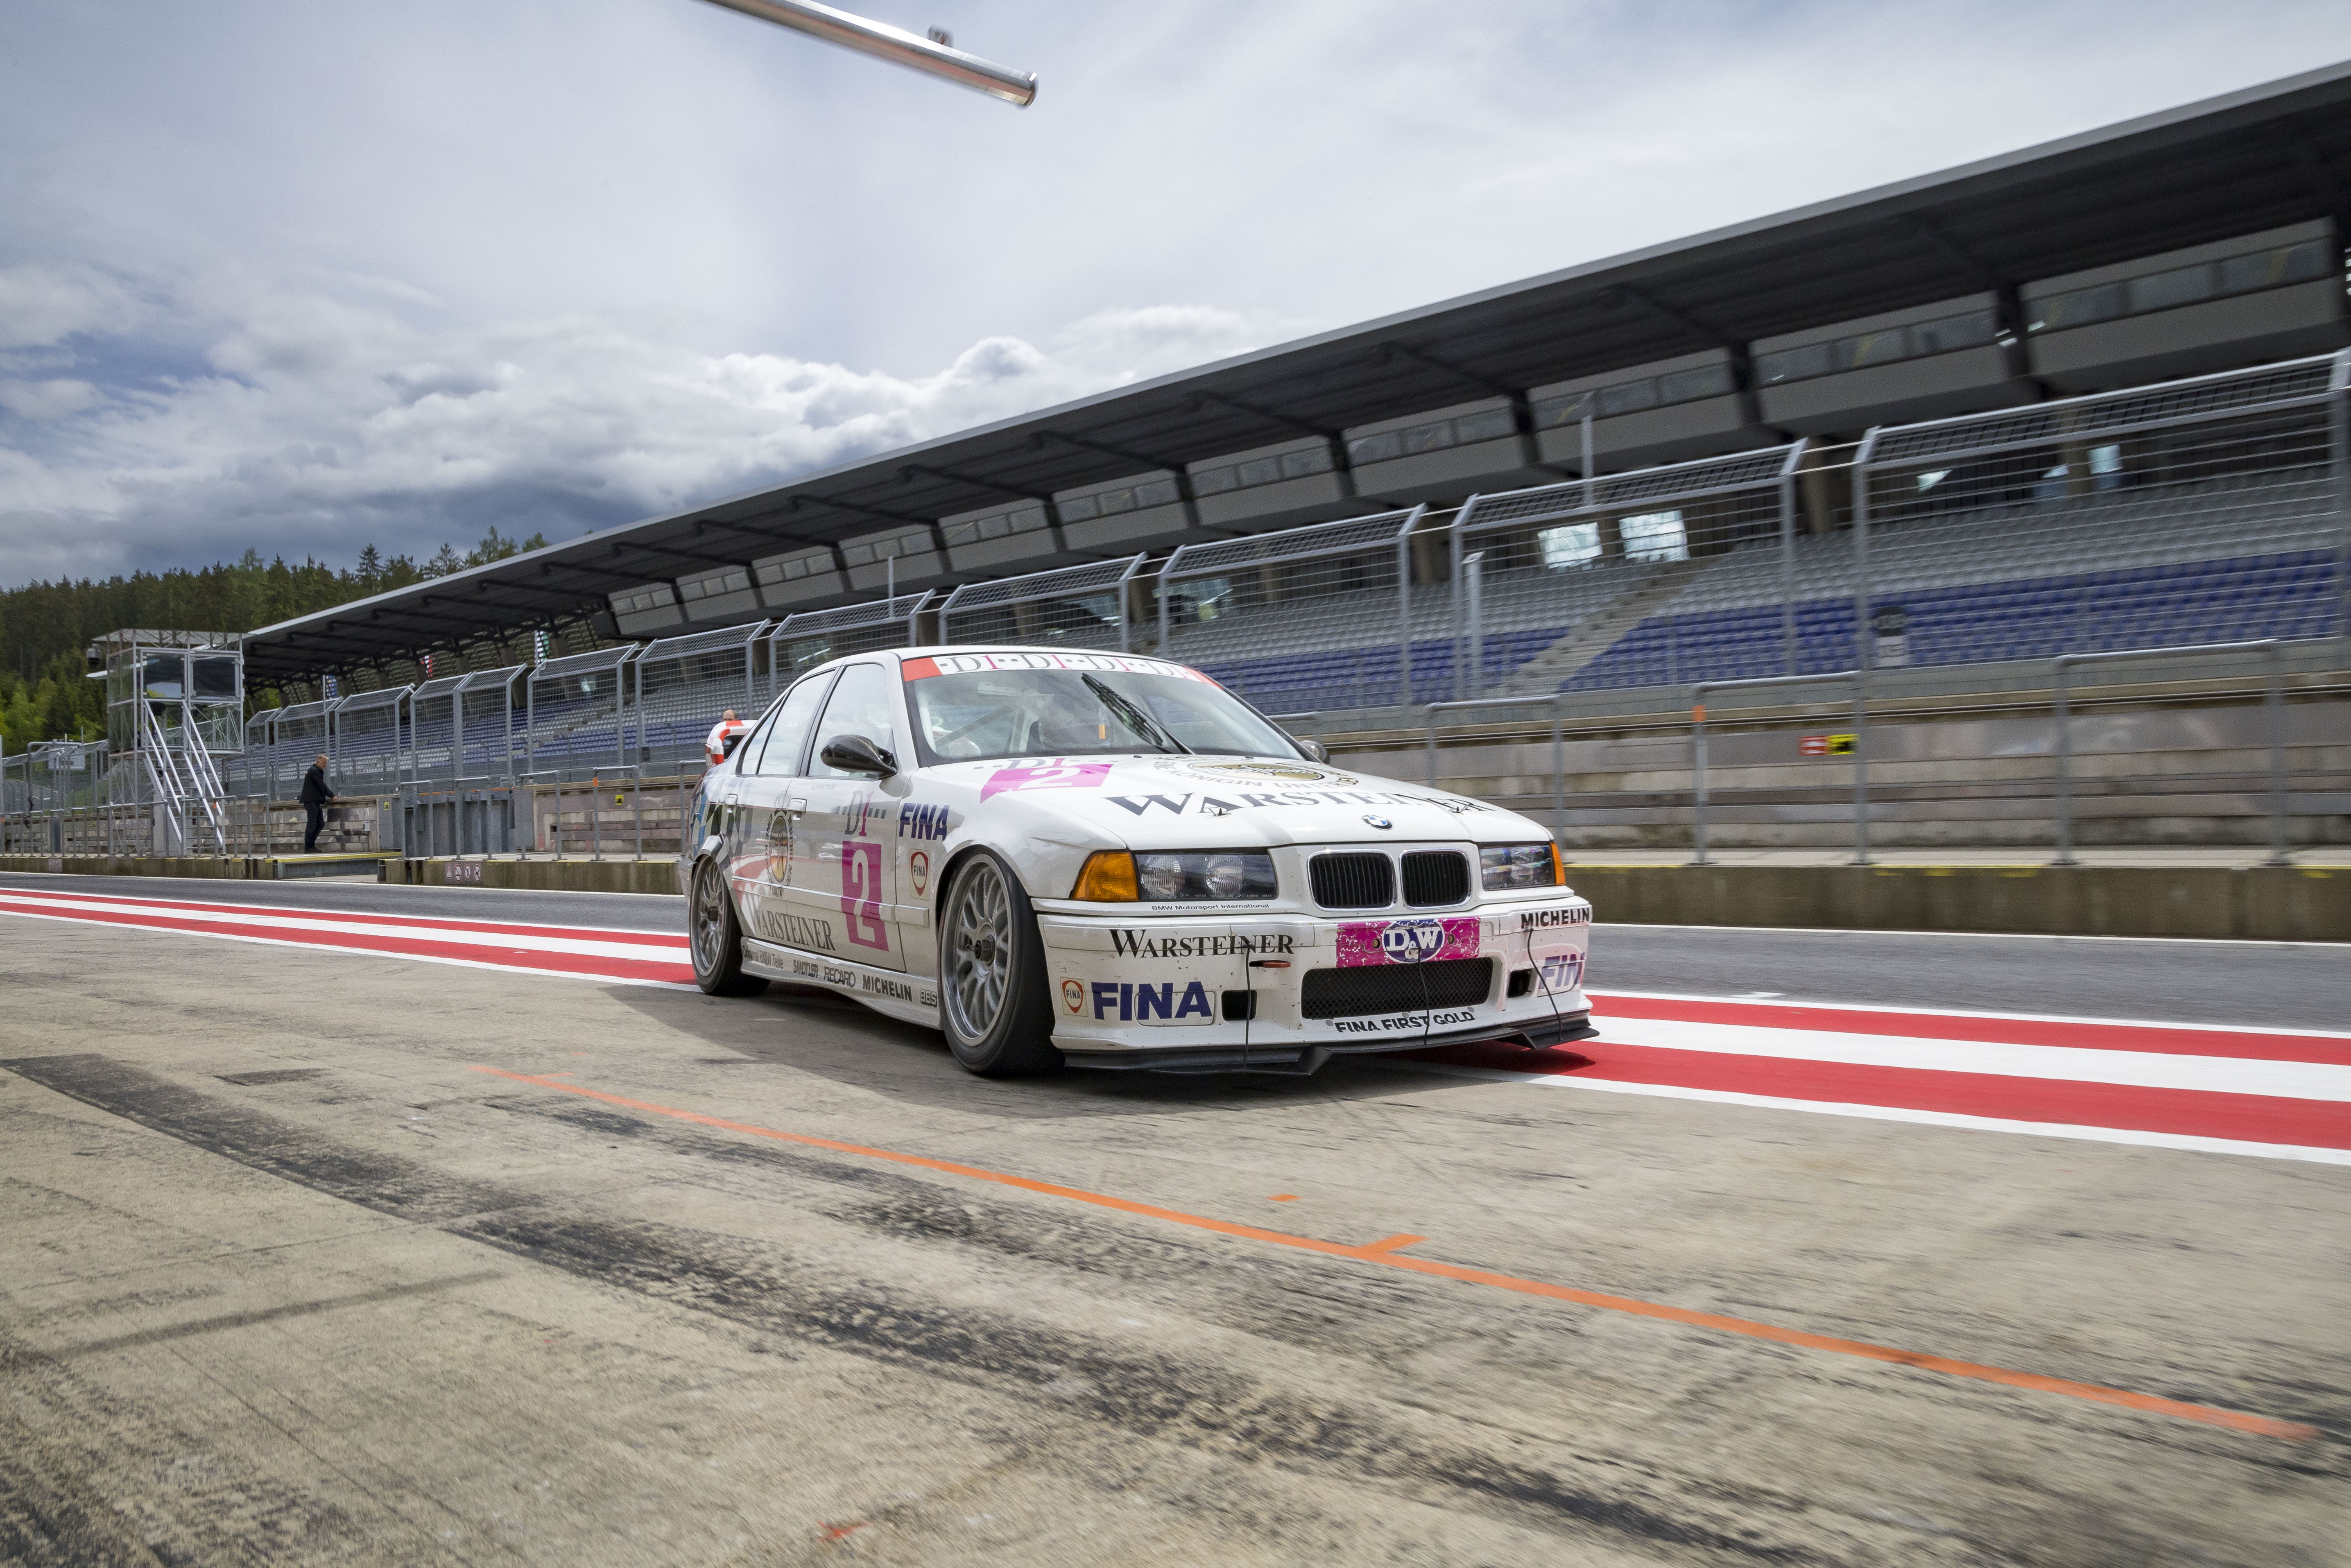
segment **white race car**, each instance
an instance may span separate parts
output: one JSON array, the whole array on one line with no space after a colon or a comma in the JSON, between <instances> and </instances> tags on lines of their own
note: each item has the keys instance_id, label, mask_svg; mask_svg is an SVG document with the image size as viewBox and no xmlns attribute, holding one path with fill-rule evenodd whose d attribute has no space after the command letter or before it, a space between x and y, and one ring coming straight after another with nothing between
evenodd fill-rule
<instances>
[{"instance_id":1,"label":"white race car","mask_svg":"<svg viewBox=\"0 0 2351 1568\"><path fill-rule=\"evenodd\" d=\"M710 994L752 994L772 981L834 989L888 1015L941 1029L962 1066L992 1076L1071 1066L1311 1073L1332 1055L1499 1039L1538 1049L1593 1035L1582 987L1592 907L1567 888L1552 838L1531 821L1472 799L1339 769L1200 672L1149 658L1034 647L901 649L837 659L799 678L703 783L691 808L679 867L697 981Z\"/></svg>"}]
</instances>

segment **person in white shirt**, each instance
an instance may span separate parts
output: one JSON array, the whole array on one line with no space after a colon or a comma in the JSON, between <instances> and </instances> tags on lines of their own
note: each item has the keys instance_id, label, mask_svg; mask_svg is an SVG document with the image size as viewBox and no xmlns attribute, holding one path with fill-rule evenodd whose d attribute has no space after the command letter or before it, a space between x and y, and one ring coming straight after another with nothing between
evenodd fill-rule
<instances>
[{"instance_id":1,"label":"person in white shirt","mask_svg":"<svg viewBox=\"0 0 2351 1568\"><path fill-rule=\"evenodd\" d=\"M724 712L722 718L711 730L705 739L705 749L710 765L716 767L726 758L728 743L740 736L750 727L748 722L739 719L736 710L729 708Z\"/></svg>"}]
</instances>

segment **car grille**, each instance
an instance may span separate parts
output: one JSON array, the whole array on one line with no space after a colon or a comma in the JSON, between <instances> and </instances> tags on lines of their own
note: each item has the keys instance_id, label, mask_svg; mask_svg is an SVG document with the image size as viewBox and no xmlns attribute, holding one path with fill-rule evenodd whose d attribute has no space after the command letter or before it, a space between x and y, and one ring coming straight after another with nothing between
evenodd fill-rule
<instances>
[{"instance_id":1,"label":"car grille","mask_svg":"<svg viewBox=\"0 0 2351 1568\"><path fill-rule=\"evenodd\" d=\"M1343 853L1318 855L1309 864L1315 903L1328 909L1365 909L1388 907L1394 901L1394 871L1388 856L1377 853Z\"/></svg>"},{"instance_id":2,"label":"car grille","mask_svg":"<svg viewBox=\"0 0 2351 1568\"><path fill-rule=\"evenodd\" d=\"M1457 904L1468 899L1470 884L1467 857L1458 852L1416 852L1403 856L1403 885L1405 904L1417 908Z\"/></svg>"},{"instance_id":3,"label":"car grille","mask_svg":"<svg viewBox=\"0 0 2351 1568\"><path fill-rule=\"evenodd\" d=\"M1490 993L1494 964L1490 956L1402 965L1311 970L1305 975L1301 988L1301 1013L1307 1019L1328 1019L1470 1006L1484 1002Z\"/></svg>"}]
</instances>

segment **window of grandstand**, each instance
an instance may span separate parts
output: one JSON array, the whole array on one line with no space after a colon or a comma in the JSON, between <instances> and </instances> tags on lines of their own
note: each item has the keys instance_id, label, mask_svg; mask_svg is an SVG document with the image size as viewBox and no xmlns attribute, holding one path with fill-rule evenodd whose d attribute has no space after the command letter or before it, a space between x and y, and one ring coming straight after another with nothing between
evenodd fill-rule
<instances>
[{"instance_id":1,"label":"window of grandstand","mask_svg":"<svg viewBox=\"0 0 2351 1568\"><path fill-rule=\"evenodd\" d=\"M628 592L610 595L610 601L615 612L621 614L641 613L668 607L674 602L671 589L666 585L653 585Z\"/></svg>"},{"instance_id":2,"label":"window of grandstand","mask_svg":"<svg viewBox=\"0 0 2351 1568\"><path fill-rule=\"evenodd\" d=\"M796 580L817 572L829 572L835 570L832 553L829 549L815 549L797 554L768 560L758 567L758 577L760 583L771 585Z\"/></svg>"},{"instance_id":3,"label":"window of grandstand","mask_svg":"<svg viewBox=\"0 0 2351 1568\"><path fill-rule=\"evenodd\" d=\"M944 531L949 547L967 546L979 542L1047 528L1050 520L1041 506L1028 506L989 515L965 518L944 525Z\"/></svg>"},{"instance_id":4,"label":"window of grandstand","mask_svg":"<svg viewBox=\"0 0 2351 1568\"><path fill-rule=\"evenodd\" d=\"M1626 559L1638 561L1664 561L1687 559L1688 554L1682 513L1677 509L1628 516L1621 519L1620 528Z\"/></svg>"},{"instance_id":5,"label":"window of grandstand","mask_svg":"<svg viewBox=\"0 0 2351 1568\"><path fill-rule=\"evenodd\" d=\"M1719 364L1702 366L1578 392L1534 403L1533 410L1537 428L1553 428L1576 423L1585 417L1604 418L1729 394L1735 389L1730 367Z\"/></svg>"},{"instance_id":6,"label":"window of grandstand","mask_svg":"<svg viewBox=\"0 0 2351 1568\"><path fill-rule=\"evenodd\" d=\"M1976 310L1926 322L1881 329L1761 354L1754 360L1759 381L1765 385L1773 385L1991 344L1998 340L1997 324L1991 310Z\"/></svg>"},{"instance_id":7,"label":"window of grandstand","mask_svg":"<svg viewBox=\"0 0 2351 1568\"><path fill-rule=\"evenodd\" d=\"M1328 447L1318 446L1269 457L1191 470L1195 492L1201 496L1231 492L1332 471L1333 465Z\"/></svg>"},{"instance_id":8,"label":"window of grandstand","mask_svg":"<svg viewBox=\"0 0 2351 1568\"><path fill-rule=\"evenodd\" d=\"M1115 487L1057 502L1057 507L1064 521L1073 521L1176 503L1182 498L1176 483L1171 476Z\"/></svg>"},{"instance_id":9,"label":"window of grandstand","mask_svg":"<svg viewBox=\"0 0 2351 1568\"><path fill-rule=\"evenodd\" d=\"M2331 241L2314 239L2051 295L2027 302L2031 312L2025 329L2029 333L2061 330L2116 319L2325 278L2338 269Z\"/></svg>"},{"instance_id":10,"label":"window of grandstand","mask_svg":"<svg viewBox=\"0 0 2351 1568\"><path fill-rule=\"evenodd\" d=\"M1169 603L1170 620L1173 624L1182 626L1206 623L1238 607L1235 585L1230 578L1218 577L1190 580L1171 596Z\"/></svg>"},{"instance_id":11,"label":"window of grandstand","mask_svg":"<svg viewBox=\"0 0 2351 1568\"><path fill-rule=\"evenodd\" d=\"M1358 465L1392 460L1406 455L1506 438L1515 434L1515 420L1508 408L1481 411L1354 439L1347 443L1351 463Z\"/></svg>"},{"instance_id":12,"label":"window of grandstand","mask_svg":"<svg viewBox=\"0 0 2351 1568\"><path fill-rule=\"evenodd\" d=\"M751 582L748 569L730 569L695 579L681 580L678 586L680 599L687 602L748 590Z\"/></svg>"},{"instance_id":13,"label":"window of grandstand","mask_svg":"<svg viewBox=\"0 0 2351 1568\"><path fill-rule=\"evenodd\" d=\"M1586 522L1543 529L1536 535L1544 567L1556 570L1583 566L1598 559L1602 552L1597 522Z\"/></svg>"},{"instance_id":14,"label":"window of grandstand","mask_svg":"<svg viewBox=\"0 0 2351 1568\"><path fill-rule=\"evenodd\" d=\"M933 536L927 528L915 528L894 534L872 536L844 542L841 547L842 559L852 567L929 552L934 549Z\"/></svg>"}]
</instances>

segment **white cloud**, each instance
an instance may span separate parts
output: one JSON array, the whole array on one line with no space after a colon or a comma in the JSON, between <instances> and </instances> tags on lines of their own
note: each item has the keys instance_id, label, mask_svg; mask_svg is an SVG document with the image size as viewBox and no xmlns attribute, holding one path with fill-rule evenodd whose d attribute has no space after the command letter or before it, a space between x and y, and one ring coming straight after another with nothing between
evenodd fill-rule
<instances>
[{"instance_id":1,"label":"white cloud","mask_svg":"<svg viewBox=\"0 0 2351 1568\"><path fill-rule=\"evenodd\" d=\"M1845 0L1425 4L1420 0L1169 0L1144 8L1062 0L925 0L930 15L872 8L1041 76L1040 103L1024 111L689 0L420 0L372 10L248 0L126 11L81 0L12 0L0 102L0 580L208 561L252 547L348 561L362 542L414 551L481 535L609 524L1235 351L1933 169L2303 69L2351 51L2351 12L2335 0L2048 0L1907 7Z\"/></svg>"},{"instance_id":2,"label":"white cloud","mask_svg":"<svg viewBox=\"0 0 2351 1568\"><path fill-rule=\"evenodd\" d=\"M31 421L49 421L86 409L99 400L100 394L96 387L85 381L60 378L38 381L0 380L0 406Z\"/></svg>"},{"instance_id":3,"label":"white cloud","mask_svg":"<svg viewBox=\"0 0 2351 1568\"><path fill-rule=\"evenodd\" d=\"M0 476L0 581L235 555L248 546L345 561L364 543L423 555L445 539L465 547L494 523L511 536L544 528L555 537L698 501L1259 345L1295 325L1205 307L1103 310L1085 317L1041 348L1013 337L987 338L925 375L905 376L775 354L700 352L588 316L505 322L458 332L420 326L375 298L258 295L202 354L202 371L108 402L87 382L0 382L0 404L45 423L37 451L21 443ZM204 291L217 309L224 285Z\"/></svg>"}]
</instances>

